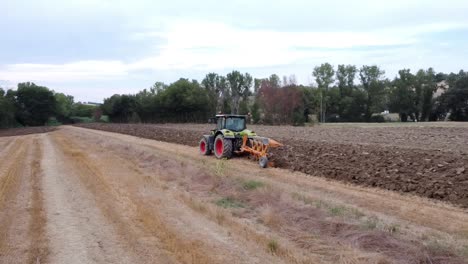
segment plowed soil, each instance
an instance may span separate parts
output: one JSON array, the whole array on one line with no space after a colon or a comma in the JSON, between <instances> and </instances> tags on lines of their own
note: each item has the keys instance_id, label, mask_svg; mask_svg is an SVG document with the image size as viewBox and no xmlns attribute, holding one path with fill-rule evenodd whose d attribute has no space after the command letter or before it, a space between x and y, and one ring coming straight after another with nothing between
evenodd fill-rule
<instances>
[{"instance_id":1,"label":"plowed soil","mask_svg":"<svg viewBox=\"0 0 468 264\"><path fill-rule=\"evenodd\" d=\"M32 127L18 128L0 129L0 137L10 136L14 136L31 134L44 133L53 131L57 128L55 127L48 127L42 126L44 127Z\"/></svg>"},{"instance_id":2,"label":"plowed soil","mask_svg":"<svg viewBox=\"0 0 468 264\"><path fill-rule=\"evenodd\" d=\"M187 146L114 133L75 127L62 127L56 131L40 134L0 138L0 263L305 263L465 263L468 256L468 212L461 208L395 192L346 184L280 168L260 169L257 164L245 159L219 160L199 154L196 147Z\"/></svg>"},{"instance_id":3,"label":"plowed soil","mask_svg":"<svg viewBox=\"0 0 468 264\"><path fill-rule=\"evenodd\" d=\"M312 175L360 185L407 193L438 200L450 202L468 208L468 127L458 123L437 123L430 125L409 125L401 127L390 126L386 127L288 127L254 126L250 127L260 135L273 138L282 142L285 146L272 151L272 159L277 167L303 172ZM132 135L147 138L193 146L197 145L201 135L211 129L211 125L197 125L193 124L183 125L105 124L87 124L83 127Z\"/></svg>"}]
</instances>

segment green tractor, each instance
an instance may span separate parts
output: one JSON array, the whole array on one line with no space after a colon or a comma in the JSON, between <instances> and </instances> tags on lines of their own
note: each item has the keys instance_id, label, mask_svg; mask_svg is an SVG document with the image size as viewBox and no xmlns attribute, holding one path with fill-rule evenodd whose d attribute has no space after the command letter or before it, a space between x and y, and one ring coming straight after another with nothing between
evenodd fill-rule
<instances>
[{"instance_id":1,"label":"green tractor","mask_svg":"<svg viewBox=\"0 0 468 264\"><path fill-rule=\"evenodd\" d=\"M209 120L215 121L217 127L208 135L203 135L203 136L199 143L199 148L202 155L209 155L213 152L218 159L227 158L227 159L231 158L234 153L248 153L257 160L258 160L261 167L265 168L268 164L268 151L269 147L276 147L281 146L281 144L269 138L258 137L256 133L246 128L246 116L242 115L235 115L221 114Z\"/></svg>"}]
</instances>

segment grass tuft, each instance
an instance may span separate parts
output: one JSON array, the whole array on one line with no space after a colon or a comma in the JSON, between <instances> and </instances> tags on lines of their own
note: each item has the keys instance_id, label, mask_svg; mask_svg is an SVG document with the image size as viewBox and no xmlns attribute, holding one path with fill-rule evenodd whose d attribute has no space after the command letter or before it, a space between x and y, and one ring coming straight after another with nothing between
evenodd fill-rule
<instances>
[{"instance_id":1,"label":"grass tuft","mask_svg":"<svg viewBox=\"0 0 468 264\"><path fill-rule=\"evenodd\" d=\"M273 239L268 242L267 247L270 252L270 253L274 254L278 251L279 245L277 241Z\"/></svg>"},{"instance_id":2,"label":"grass tuft","mask_svg":"<svg viewBox=\"0 0 468 264\"><path fill-rule=\"evenodd\" d=\"M231 197L225 197L216 201L215 204L221 207L226 208L244 208L245 206L244 204L239 201L238 201Z\"/></svg>"},{"instance_id":3,"label":"grass tuft","mask_svg":"<svg viewBox=\"0 0 468 264\"><path fill-rule=\"evenodd\" d=\"M246 190L253 190L264 186L264 183L259 181L251 180L244 182L243 187Z\"/></svg>"},{"instance_id":4,"label":"grass tuft","mask_svg":"<svg viewBox=\"0 0 468 264\"><path fill-rule=\"evenodd\" d=\"M372 230L376 229L378 224L378 220L377 217L373 216L366 219L366 220L363 224L363 228L367 230Z\"/></svg>"},{"instance_id":5,"label":"grass tuft","mask_svg":"<svg viewBox=\"0 0 468 264\"><path fill-rule=\"evenodd\" d=\"M223 176L225 175L226 165L226 159L220 159L216 164L215 170L215 174L218 176Z\"/></svg>"},{"instance_id":6,"label":"grass tuft","mask_svg":"<svg viewBox=\"0 0 468 264\"><path fill-rule=\"evenodd\" d=\"M343 216L345 214L347 210L346 210L347 208L343 206L332 206L334 207L330 207L329 210L330 214L334 216Z\"/></svg>"}]
</instances>

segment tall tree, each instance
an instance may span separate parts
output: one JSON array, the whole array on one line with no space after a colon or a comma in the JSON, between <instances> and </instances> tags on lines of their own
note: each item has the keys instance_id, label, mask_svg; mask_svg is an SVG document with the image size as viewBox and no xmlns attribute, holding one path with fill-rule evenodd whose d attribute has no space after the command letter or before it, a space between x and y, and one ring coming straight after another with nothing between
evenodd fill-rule
<instances>
[{"instance_id":1,"label":"tall tree","mask_svg":"<svg viewBox=\"0 0 468 264\"><path fill-rule=\"evenodd\" d=\"M326 119L328 102L330 98L328 94L330 85L334 83L334 75L335 73L332 65L328 63L324 63L319 66L315 67L312 73L314 77L320 91L320 95L322 99L322 105L323 103L320 120L324 123Z\"/></svg>"},{"instance_id":2,"label":"tall tree","mask_svg":"<svg viewBox=\"0 0 468 264\"><path fill-rule=\"evenodd\" d=\"M231 93L231 103L232 101L231 112L234 114L239 114L239 110L240 102L241 98L248 96L250 93L250 88L252 85L253 80L250 74L246 73L242 74L238 71L233 71L227 75L227 79Z\"/></svg>"},{"instance_id":3,"label":"tall tree","mask_svg":"<svg viewBox=\"0 0 468 264\"><path fill-rule=\"evenodd\" d=\"M56 113L56 99L52 91L45 87L35 85L35 83L27 82L25 83L19 83L16 93L17 120L23 125L28 126L33 126L44 125L50 117Z\"/></svg>"},{"instance_id":4,"label":"tall tree","mask_svg":"<svg viewBox=\"0 0 468 264\"><path fill-rule=\"evenodd\" d=\"M15 112L16 110L14 105L14 101L9 97L7 97L5 92L1 87L0 89L0 128L5 128L14 126L16 122L15 119Z\"/></svg>"},{"instance_id":5,"label":"tall tree","mask_svg":"<svg viewBox=\"0 0 468 264\"><path fill-rule=\"evenodd\" d=\"M415 100L416 110L416 119L423 121L428 121L432 107L433 103L432 97L437 88L436 76L435 72L431 67L427 70L419 70L416 75L416 83L415 88L416 96Z\"/></svg>"},{"instance_id":6,"label":"tall tree","mask_svg":"<svg viewBox=\"0 0 468 264\"><path fill-rule=\"evenodd\" d=\"M66 95L62 93L55 93L54 96L55 96L56 106L56 113L57 117L59 120L63 120L69 118L71 113L74 102L74 100L73 96Z\"/></svg>"},{"instance_id":7,"label":"tall tree","mask_svg":"<svg viewBox=\"0 0 468 264\"><path fill-rule=\"evenodd\" d=\"M449 89L444 93L437 99L437 113L443 117L448 115L449 119L453 121L468 121L468 72L461 71L457 74L450 74L448 79L449 85Z\"/></svg>"},{"instance_id":8,"label":"tall tree","mask_svg":"<svg viewBox=\"0 0 468 264\"><path fill-rule=\"evenodd\" d=\"M415 102L416 95L415 92L415 76L411 73L409 69L404 69L399 71L398 76L392 82L392 86L390 90L390 104L389 104L391 112L398 112L401 121L406 122L409 117L415 118L416 107Z\"/></svg>"},{"instance_id":9,"label":"tall tree","mask_svg":"<svg viewBox=\"0 0 468 264\"><path fill-rule=\"evenodd\" d=\"M356 77L357 70L356 66L352 65L338 65L338 68L336 72L336 78L338 82L339 92L340 90L340 96L342 97L351 95L354 88L354 81Z\"/></svg>"},{"instance_id":10,"label":"tall tree","mask_svg":"<svg viewBox=\"0 0 468 264\"><path fill-rule=\"evenodd\" d=\"M330 86L334 81L334 75L335 73L332 65L328 63L324 63L319 66L315 67L313 71L313 75L318 86L318 87L327 91Z\"/></svg>"},{"instance_id":11,"label":"tall tree","mask_svg":"<svg viewBox=\"0 0 468 264\"><path fill-rule=\"evenodd\" d=\"M212 115L219 112L223 112L224 101L228 94L228 88L226 78L215 73L208 73L202 81L202 85L207 91L209 96Z\"/></svg>"},{"instance_id":12,"label":"tall tree","mask_svg":"<svg viewBox=\"0 0 468 264\"><path fill-rule=\"evenodd\" d=\"M384 75L386 73L377 66L367 66L365 65L360 68L359 74L363 88L366 94L366 100L365 113L364 113L366 121L370 121L373 112L378 112L382 111L382 105L384 98L385 94L385 90Z\"/></svg>"}]
</instances>

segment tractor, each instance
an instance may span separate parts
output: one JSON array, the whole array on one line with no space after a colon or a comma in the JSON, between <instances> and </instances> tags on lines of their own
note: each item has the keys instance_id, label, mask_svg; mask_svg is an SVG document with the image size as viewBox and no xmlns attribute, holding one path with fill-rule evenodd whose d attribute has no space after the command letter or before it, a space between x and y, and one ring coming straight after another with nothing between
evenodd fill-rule
<instances>
[{"instance_id":1,"label":"tractor","mask_svg":"<svg viewBox=\"0 0 468 264\"><path fill-rule=\"evenodd\" d=\"M259 164L262 168L266 168L269 163L268 159L269 155L268 150L271 148L282 146L282 144L272 139L257 136L256 132L246 129L246 116L240 115L219 114L215 117L210 119L210 123L216 123L216 128L212 129L209 135L203 135L199 143L199 149L201 154L206 155L210 155L213 151L217 159L229 159L235 154L247 153L256 160L258 160Z\"/></svg>"}]
</instances>

